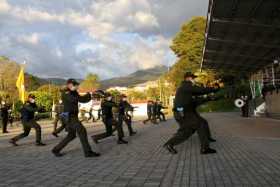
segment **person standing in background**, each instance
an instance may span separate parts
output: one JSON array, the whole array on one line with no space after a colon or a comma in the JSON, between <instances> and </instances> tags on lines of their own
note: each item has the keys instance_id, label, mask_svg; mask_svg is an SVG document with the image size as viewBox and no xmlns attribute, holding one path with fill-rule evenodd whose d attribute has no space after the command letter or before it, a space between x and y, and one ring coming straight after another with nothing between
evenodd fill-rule
<instances>
[{"instance_id":1,"label":"person standing in background","mask_svg":"<svg viewBox=\"0 0 280 187\"><path fill-rule=\"evenodd\" d=\"M9 108L8 104L4 101L3 102L2 100L0 109L1 119L2 129L2 133L10 133L7 131L7 127L9 119Z\"/></svg>"}]
</instances>

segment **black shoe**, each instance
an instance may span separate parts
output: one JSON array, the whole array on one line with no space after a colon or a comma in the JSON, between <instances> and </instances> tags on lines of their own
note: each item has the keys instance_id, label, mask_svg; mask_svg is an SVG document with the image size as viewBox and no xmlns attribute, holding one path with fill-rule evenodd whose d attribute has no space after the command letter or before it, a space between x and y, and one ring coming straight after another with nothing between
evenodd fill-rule
<instances>
[{"instance_id":1,"label":"black shoe","mask_svg":"<svg viewBox=\"0 0 280 187\"><path fill-rule=\"evenodd\" d=\"M176 149L171 145L167 144L166 145L165 143L164 148L170 152L172 154L177 154L178 153Z\"/></svg>"},{"instance_id":2,"label":"black shoe","mask_svg":"<svg viewBox=\"0 0 280 187\"><path fill-rule=\"evenodd\" d=\"M91 151L92 152L88 152L86 155L85 153L85 157L99 157L100 155L100 153L98 153Z\"/></svg>"},{"instance_id":3,"label":"black shoe","mask_svg":"<svg viewBox=\"0 0 280 187\"><path fill-rule=\"evenodd\" d=\"M212 142L216 142L216 140L212 138L208 138L209 141Z\"/></svg>"},{"instance_id":4,"label":"black shoe","mask_svg":"<svg viewBox=\"0 0 280 187\"><path fill-rule=\"evenodd\" d=\"M65 155L56 151L52 150L52 154L53 152L54 156L59 157L61 157Z\"/></svg>"},{"instance_id":5,"label":"black shoe","mask_svg":"<svg viewBox=\"0 0 280 187\"><path fill-rule=\"evenodd\" d=\"M36 145L37 146L45 146L47 145L41 142L37 142Z\"/></svg>"},{"instance_id":6,"label":"black shoe","mask_svg":"<svg viewBox=\"0 0 280 187\"><path fill-rule=\"evenodd\" d=\"M93 136L92 137L92 138L95 144L98 144L99 143L97 139Z\"/></svg>"},{"instance_id":7,"label":"black shoe","mask_svg":"<svg viewBox=\"0 0 280 187\"><path fill-rule=\"evenodd\" d=\"M12 139L8 142L10 143L14 146L18 146L18 145L15 140Z\"/></svg>"},{"instance_id":8,"label":"black shoe","mask_svg":"<svg viewBox=\"0 0 280 187\"><path fill-rule=\"evenodd\" d=\"M136 132L132 132L131 131L130 136L133 136L137 134Z\"/></svg>"},{"instance_id":9,"label":"black shoe","mask_svg":"<svg viewBox=\"0 0 280 187\"><path fill-rule=\"evenodd\" d=\"M119 139L117 143L120 144L128 144L128 142L122 139Z\"/></svg>"},{"instance_id":10,"label":"black shoe","mask_svg":"<svg viewBox=\"0 0 280 187\"><path fill-rule=\"evenodd\" d=\"M55 137L59 137L57 133L53 132L52 135Z\"/></svg>"},{"instance_id":11,"label":"black shoe","mask_svg":"<svg viewBox=\"0 0 280 187\"><path fill-rule=\"evenodd\" d=\"M214 154L218 152L214 149L208 148L204 149L202 149L201 152L201 154Z\"/></svg>"}]
</instances>

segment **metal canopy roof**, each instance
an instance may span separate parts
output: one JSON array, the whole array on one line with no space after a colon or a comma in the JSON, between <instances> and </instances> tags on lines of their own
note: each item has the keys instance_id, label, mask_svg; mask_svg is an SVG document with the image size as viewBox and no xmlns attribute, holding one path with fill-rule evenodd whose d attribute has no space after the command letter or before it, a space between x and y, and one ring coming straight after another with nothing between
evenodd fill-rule
<instances>
[{"instance_id":1,"label":"metal canopy roof","mask_svg":"<svg viewBox=\"0 0 280 187\"><path fill-rule=\"evenodd\" d=\"M210 0L208 9L207 24L205 38L205 44L203 54L202 66L212 69L219 69L236 71L255 72L270 64L272 64L274 60L280 58L280 0Z\"/></svg>"}]
</instances>

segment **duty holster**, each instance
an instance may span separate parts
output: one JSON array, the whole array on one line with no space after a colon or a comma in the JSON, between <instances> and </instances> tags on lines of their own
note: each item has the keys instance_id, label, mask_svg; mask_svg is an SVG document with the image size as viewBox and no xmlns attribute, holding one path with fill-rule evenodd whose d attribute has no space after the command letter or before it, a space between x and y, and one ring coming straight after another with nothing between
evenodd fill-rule
<instances>
[{"instance_id":1,"label":"duty holster","mask_svg":"<svg viewBox=\"0 0 280 187\"><path fill-rule=\"evenodd\" d=\"M70 120L70 116L69 112L64 112L59 115L62 121L67 124L67 122L68 124Z\"/></svg>"},{"instance_id":2,"label":"duty holster","mask_svg":"<svg viewBox=\"0 0 280 187\"><path fill-rule=\"evenodd\" d=\"M183 120L185 115L184 114L184 108L182 107L176 107L178 108L174 108L173 111L175 120L179 121Z\"/></svg>"}]
</instances>

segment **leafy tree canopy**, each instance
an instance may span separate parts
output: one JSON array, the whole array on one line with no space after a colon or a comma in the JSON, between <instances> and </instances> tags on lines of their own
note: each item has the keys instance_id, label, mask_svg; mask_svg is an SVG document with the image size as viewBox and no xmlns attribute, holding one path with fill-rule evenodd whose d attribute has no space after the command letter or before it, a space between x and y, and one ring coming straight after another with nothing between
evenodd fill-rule
<instances>
[{"instance_id":1,"label":"leafy tree canopy","mask_svg":"<svg viewBox=\"0 0 280 187\"><path fill-rule=\"evenodd\" d=\"M183 76L186 71L190 71L194 73L198 73L199 71L202 58L202 54L204 42L204 36L205 32L206 20L204 17L194 17L189 21L184 24L181 29L176 35L172 43L171 48L178 58L178 60L171 69L167 76L168 80L174 85L174 89L180 84L183 79ZM215 80L215 74L211 71L207 70L202 73L197 74L199 75L198 81L203 84L205 84L209 81Z\"/></svg>"},{"instance_id":2,"label":"leafy tree canopy","mask_svg":"<svg viewBox=\"0 0 280 187\"><path fill-rule=\"evenodd\" d=\"M89 90L92 89L96 89L100 87L99 79L98 75L90 73L90 74L87 75L85 80L83 81L82 82L80 86L81 89Z\"/></svg>"}]
</instances>

